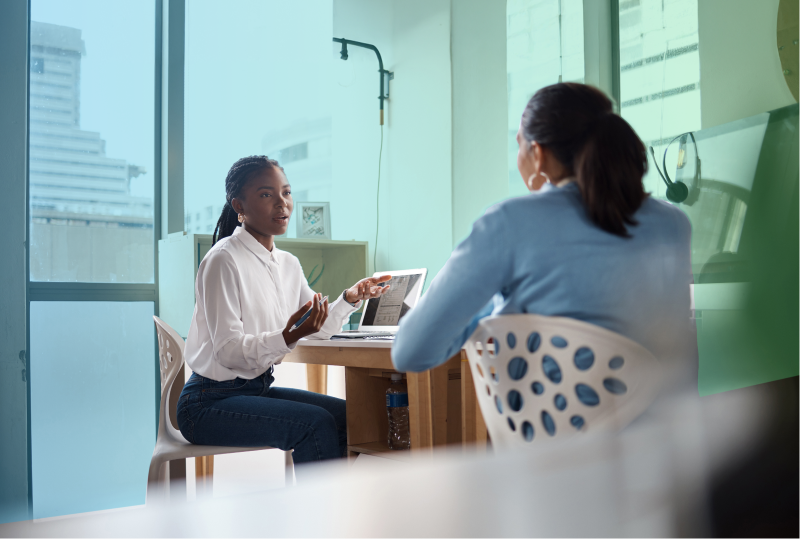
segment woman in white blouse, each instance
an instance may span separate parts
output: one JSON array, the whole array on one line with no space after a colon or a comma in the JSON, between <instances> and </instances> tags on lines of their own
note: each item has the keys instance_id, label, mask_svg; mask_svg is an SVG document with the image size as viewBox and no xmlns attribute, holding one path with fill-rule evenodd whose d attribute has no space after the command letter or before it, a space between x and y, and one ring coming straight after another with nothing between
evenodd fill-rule
<instances>
[{"instance_id":1,"label":"woman in white blouse","mask_svg":"<svg viewBox=\"0 0 800 539\"><path fill-rule=\"evenodd\" d=\"M196 280L196 305L185 348L186 361L193 373L181 394L178 404L178 424L185 438L195 444L233 446L271 446L286 450L292 449L295 464L339 457L346 455L345 404L343 400L306 391L273 386L273 368L303 337L326 338L338 332L349 315L359 308L361 300L379 296L390 287L384 284L388 277L362 279L329 305L309 288L297 257L275 248L273 238L286 232L293 207L290 187L279 163L264 156L252 156L236 161L226 177L226 203L214 234L214 245L200 264ZM292 327L310 308L312 313L298 328Z\"/></svg>"}]
</instances>

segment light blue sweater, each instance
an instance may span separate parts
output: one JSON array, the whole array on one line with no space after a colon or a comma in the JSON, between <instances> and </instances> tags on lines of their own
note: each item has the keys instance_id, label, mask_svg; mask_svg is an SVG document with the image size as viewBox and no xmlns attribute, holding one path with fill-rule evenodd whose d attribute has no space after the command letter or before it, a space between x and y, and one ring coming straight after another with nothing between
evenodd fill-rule
<instances>
[{"instance_id":1,"label":"light blue sweater","mask_svg":"<svg viewBox=\"0 0 800 539\"><path fill-rule=\"evenodd\" d=\"M575 318L617 332L643 345L664 363L683 362L683 376L696 378L696 335L690 311L690 286L692 279L690 260L691 225L683 212L667 203L648 197L635 215L638 225L629 227L630 239L606 233L591 222L582 204L579 188L574 182L559 188L552 188L497 204L476 221L470 235L455 250L416 307L403 318L392 349L392 360L398 370L419 372L443 363L459 349L474 330L480 318L491 314L528 313Z\"/></svg>"}]
</instances>

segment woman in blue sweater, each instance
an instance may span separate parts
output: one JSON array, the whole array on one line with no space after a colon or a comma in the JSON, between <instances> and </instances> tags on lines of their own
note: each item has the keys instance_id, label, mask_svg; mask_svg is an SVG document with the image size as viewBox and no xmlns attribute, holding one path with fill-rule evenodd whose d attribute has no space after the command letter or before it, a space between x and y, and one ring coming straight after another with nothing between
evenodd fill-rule
<instances>
[{"instance_id":1,"label":"woman in blue sweater","mask_svg":"<svg viewBox=\"0 0 800 539\"><path fill-rule=\"evenodd\" d=\"M649 349L675 377L696 380L696 340L690 308L690 222L678 208L647 196L641 180L648 167L645 146L627 122L613 112L610 100L599 90L582 84L560 83L539 90L526 105L517 135L519 171L531 194L500 202L474 223L471 234L457 247L416 308L403 317L392 351L393 364L401 371L422 371L443 363L459 350L483 316L522 313L569 317L594 324L628 337Z\"/></svg>"}]
</instances>

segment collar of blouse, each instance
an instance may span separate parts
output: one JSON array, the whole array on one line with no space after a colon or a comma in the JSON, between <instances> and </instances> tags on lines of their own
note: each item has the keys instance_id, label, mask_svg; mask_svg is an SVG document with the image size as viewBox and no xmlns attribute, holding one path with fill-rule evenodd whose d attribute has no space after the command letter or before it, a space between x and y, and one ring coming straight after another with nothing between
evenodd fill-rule
<instances>
[{"instance_id":1,"label":"collar of blouse","mask_svg":"<svg viewBox=\"0 0 800 539\"><path fill-rule=\"evenodd\" d=\"M263 262L268 265L271 262L277 265L280 265L276 252L280 250L275 246L273 246L273 250L269 251L241 226L237 226L231 235L235 237L240 241Z\"/></svg>"}]
</instances>

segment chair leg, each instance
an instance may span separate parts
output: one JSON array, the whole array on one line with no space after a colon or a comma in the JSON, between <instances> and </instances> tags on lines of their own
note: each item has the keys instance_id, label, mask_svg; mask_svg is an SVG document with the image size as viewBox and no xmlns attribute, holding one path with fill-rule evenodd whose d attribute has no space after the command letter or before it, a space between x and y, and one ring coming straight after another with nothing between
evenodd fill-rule
<instances>
[{"instance_id":1,"label":"chair leg","mask_svg":"<svg viewBox=\"0 0 800 539\"><path fill-rule=\"evenodd\" d=\"M288 487L293 486L293 475L294 470L292 454L292 449L284 452L285 464L285 486Z\"/></svg>"},{"instance_id":2,"label":"chair leg","mask_svg":"<svg viewBox=\"0 0 800 539\"><path fill-rule=\"evenodd\" d=\"M146 493L146 506L153 506L168 500L167 463L158 458L153 458L148 472L147 488Z\"/></svg>"}]
</instances>

